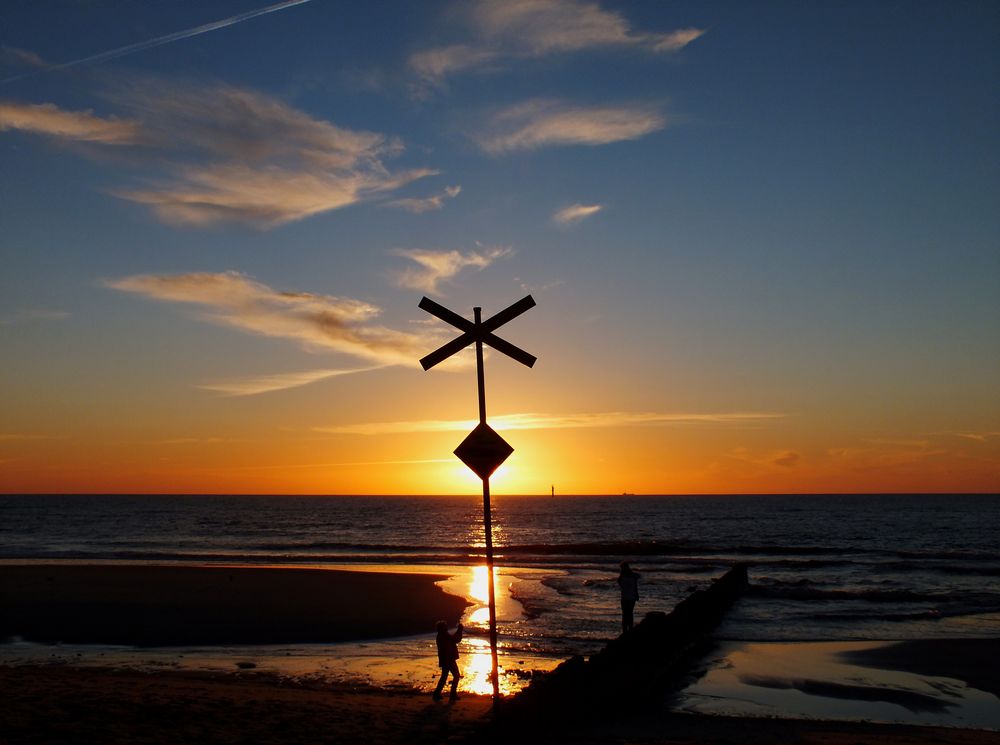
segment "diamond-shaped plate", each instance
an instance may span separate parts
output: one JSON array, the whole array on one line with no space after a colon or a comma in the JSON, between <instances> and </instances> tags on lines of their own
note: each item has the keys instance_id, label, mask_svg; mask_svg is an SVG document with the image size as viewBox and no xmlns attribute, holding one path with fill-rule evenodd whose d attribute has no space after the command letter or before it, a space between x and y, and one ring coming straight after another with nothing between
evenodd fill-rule
<instances>
[{"instance_id":1,"label":"diamond-shaped plate","mask_svg":"<svg viewBox=\"0 0 1000 745\"><path fill-rule=\"evenodd\" d=\"M485 422L480 422L477 426L454 451L455 455L481 478L486 480L513 452L513 448Z\"/></svg>"}]
</instances>

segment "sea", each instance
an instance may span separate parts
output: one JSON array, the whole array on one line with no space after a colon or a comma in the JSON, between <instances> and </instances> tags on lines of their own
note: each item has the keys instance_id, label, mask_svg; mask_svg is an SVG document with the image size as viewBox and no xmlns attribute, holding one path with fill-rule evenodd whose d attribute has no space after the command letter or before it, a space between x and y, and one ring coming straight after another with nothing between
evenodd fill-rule
<instances>
[{"instance_id":1,"label":"sea","mask_svg":"<svg viewBox=\"0 0 1000 745\"><path fill-rule=\"evenodd\" d=\"M736 563L748 564L751 590L731 611L716 634L719 639L749 641L837 641L1000 636L1000 495L938 494L895 494L891 495L493 496L492 509L501 641L510 649L560 656L591 653L620 631L620 607L616 579L619 562L627 561L641 574L637 619L651 610L667 611L694 590L705 587ZM480 496L358 496L0 495L0 561L126 562L271 565L406 569L465 576L484 562L483 502ZM471 635L486 634L486 613L468 615Z\"/></svg>"},{"instance_id":2,"label":"sea","mask_svg":"<svg viewBox=\"0 0 1000 745\"><path fill-rule=\"evenodd\" d=\"M493 496L492 507L501 694L512 695L571 655L593 655L621 631L617 567L625 560L641 574L636 619L650 611L668 611L695 590L704 589L736 563L747 564L751 586L714 632L717 643L684 690L663 700L664 711L750 716L887 721L1000 730L1000 707L995 696L951 679L846 665L843 654L879 646L887 640L1000 637L1000 495L897 494L893 495ZM487 695L492 691L482 501L480 496L379 496L0 495L0 563L125 563L289 566L434 574L443 590L468 599L460 661L463 691ZM156 648L36 643L17 638L0 640L0 665L64 665L239 675L262 674L307 685L360 684L432 691L438 676L432 617L425 633L401 638L335 643ZM816 677L833 694L816 694ZM911 700L930 701L934 706L913 707ZM803 695L801 681L814 685Z\"/></svg>"}]
</instances>

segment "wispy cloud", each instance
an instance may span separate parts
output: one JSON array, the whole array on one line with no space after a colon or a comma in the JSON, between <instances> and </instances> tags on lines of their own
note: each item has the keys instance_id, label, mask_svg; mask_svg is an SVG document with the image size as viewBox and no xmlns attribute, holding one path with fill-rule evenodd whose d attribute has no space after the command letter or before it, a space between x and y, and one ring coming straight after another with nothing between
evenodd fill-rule
<instances>
[{"instance_id":1,"label":"wispy cloud","mask_svg":"<svg viewBox=\"0 0 1000 745\"><path fill-rule=\"evenodd\" d=\"M13 50L25 55L31 55L25 59L33 61L33 66L41 69L35 72L56 71L90 63L105 61L227 27L263 15L306 3L312 0L284 0L284 1L254 10L249 11L210 23L157 37L74 60L69 62L56 64L45 64L38 55L20 50ZM0 80L0 84L12 82L31 75L30 71Z\"/></svg>"},{"instance_id":2,"label":"wispy cloud","mask_svg":"<svg viewBox=\"0 0 1000 745\"><path fill-rule=\"evenodd\" d=\"M395 279L398 286L433 293L439 293L441 283L450 279L466 268L483 269L489 266L498 259L508 256L513 252L510 247L495 247L480 251L460 252L456 250L446 251L423 249L396 249L391 252L395 255L409 259L419 265L398 272Z\"/></svg>"},{"instance_id":3,"label":"wispy cloud","mask_svg":"<svg viewBox=\"0 0 1000 745\"><path fill-rule=\"evenodd\" d=\"M433 459L412 459L368 461L333 462L306 463L300 464L269 464L236 466L230 467L237 470L284 470L341 467L368 466L413 465L436 464L446 463L453 464L455 458L437 458Z\"/></svg>"},{"instance_id":4,"label":"wispy cloud","mask_svg":"<svg viewBox=\"0 0 1000 745\"><path fill-rule=\"evenodd\" d=\"M831 448L827 450L827 456L842 469L864 473L871 472L880 473L892 469L911 466L932 458L948 454L948 450L941 448L929 448L927 444L899 445L866 443L858 446Z\"/></svg>"},{"instance_id":5,"label":"wispy cloud","mask_svg":"<svg viewBox=\"0 0 1000 745\"><path fill-rule=\"evenodd\" d=\"M302 292L280 292L239 272L195 273L175 275L137 275L106 281L108 287L163 301L196 305L206 309L205 320L260 335L296 340L314 349L331 350L373 362L378 365L412 365L434 345L429 336L394 330L372 323L381 312L378 307L359 300Z\"/></svg>"},{"instance_id":6,"label":"wispy cloud","mask_svg":"<svg viewBox=\"0 0 1000 745\"><path fill-rule=\"evenodd\" d=\"M7 65L32 68L42 68L50 66L41 56L32 51L8 46L0 46L0 63Z\"/></svg>"},{"instance_id":7,"label":"wispy cloud","mask_svg":"<svg viewBox=\"0 0 1000 745\"><path fill-rule=\"evenodd\" d=\"M550 429L685 425L726 425L760 423L783 418L785 414L769 412L699 413L612 412L561 415L534 413L521 413L490 417L490 425L497 430ZM319 431L335 434L357 434L372 435L468 431L477 424L477 420L419 420L409 421L365 423L315 428Z\"/></svg>"},{"instance_id":8,"label":"wispy cloud","mask_svg":"<svg viewBox=\"0 0 1000 745\"><path fill-rule=\"evenodd\" d=\"M553 52L569 52L608 46L631 46L647 48L652 51L676 51L700 36L705 31L697 29L685 29L668 33L634 32L625 18L620 14L602 9L598 3L575 0L511 0L502 3L480 0L471 9L475 24L487 37L501 41L506 46L536 55L541 55Z\"/></svg>"},{"instance_id":9,"label":"wispy cloud","mask_svg":"<svg viewBox=\"0 0 1000 745\"><path fill-rule=\"evenodd\" d=\"M565 285L566 281L562 279L557 279L541 283L531 283L523 281L521 278L515 278L522 290L529 294L536 294L543 293L561 286Z\"/></svg>"},{"instance_id":10,"label":"wispy cloud","mask_svg":"<svg viewBox=\"0 0 1000 745\"><path fill-rule=\"evenodd\" d=\"M408 171L393 178L378 174L351 173L341 174L292 170L269 166L262 169L239 164L184 168L175 183L162 185L146 190L115 190L114 194L125 199L149 205L163 221L176 225L206 226L222 222L242 222L261 227L268 228L351 205L369 198L375 194L392 190L434 171Z\"/></svg>"},{"instance_id":11,"label":"wispy cloud","mask_svg":"<svg viewBox=\"0 0 1000 745\"><path fill-rule=\"evenodd\" d=\"M799 464L801 457L799 453L792 451L784 451L771 456L771 463L775 465L787 468L793 467Z\"/></svg>"},{"instance_id":12,"label":"wispy cloud","mask_svg":"<svg viewBox=\"0 0 1000 745\"><path fill-rule=\"evenodd\" d=\"M194 445L221 444L234 441L228 438L216 437L175 437L156 441L156 444L169 445Z\"/></svg>"},{"instance_id":13,"label":"wispy cloud","mask_svg":"<svg viewBox=\"0 0 1000 745\"><path fill-rule=\"evenodd\" d=\"M0 101L0 130L19 130L64 139L113 145L135 144L139 139L139 126L134 122L119 119L115 117L103 118L96 116L89 111L65 111L51 104L27 104Z\"/></svg>"},{"instance_id":14,"label":"wispy cloud","mask_svg":"<svg viewBox=\"0 0 1000 745\"><path fill-rule=\"evenodd\" d=\"M419 77L421 82L413 88L413 93L418 97L426 96L430 89L444 88L444 81L450 75L466 70L489 65L502 56L500 51L463 44L458 44L416 52L409 58L410 66Z\"/></svg>"},{"instance_id":15,"label":"wispy cloud","mask_svg":"<svg viewBox=\"0 0 1000 745\"><path fill-rule=\"evenodd\" d=\"M352 369L323 369L257 376L202 384L201 388L221 393L227 396L248 396L303 386L331 378L381 369L386 365L379 365Z\"/></svg>"},{"instance_id":16,"label":"wispy cloud","mask_svg":"<svg viewBox=\"0 0 1000 745\"><path fill-rule=\"evenodd\" d=\"M240 221L267 228L376 197L436 172L429 168L390 173L383 160L397 155L403 150L402 142L378 133L346 129L312 117L280 101L252 91L225 86L207 88L176 87L151 93L137 86L124 93L124 103L147 114L146 125L157 142L169 149L191 152L192 157L175 165L169 178L144 189L118 189L118 196L151 205L162 219L176 224L205 225L226 221Z\"/></svg>"},{"instance_id":17,"label":"wispy cloud","mask_svg":"<svg viewBox=\"0 0 1000 745\"><path fill-rule=\"evenodd\" d=\"M459 12L473 38L469 41L420 51L411 56L410 65L423 82L423 90L443 87L448 76L461 72L495 66L502 58L533 58L558 53L566 53L605 48L633 48L655 53L677 52L706 32L702 29L688 28L662 33L635 31L621 14L603 9L598 3L581 0L507 0L500 2L478 0L460 6Z\"/></svg>"},{"instance_id":18,"label":"wispy cloud","mask_svg":"<svg viewBox=\"0 0 1000 745\"><path fill-rule=\"evenodd\" d=\"M398 139L377 133L342 128L295 109L281 101L253 91L223 85L193 86L141 79L119 89L112 100L131 114L128 119L98 118L88 112L63 111L50 104L0 104L0 130L15 128L64 139L119 146L137 146L128 150L134 163L151 167L162 175L148 178L144 186L111 189L116 196L150 206L161 220L176 225L203 226L236 221L265 229L382 196L437 171L423 168L391 172L384 161L400 154L404 147Z\"/></svg>"},{"instance_id":19,"label":"wispy cloud","mask_svg":"<svg viewBox=\"0 0 1000 745\"><path fill-rule=\"evenodd\" d=\"M0 325L10 325L24 322L43 321L56 321L63 320L70 317L70 313L63 311L58 311L42 309L21 309L5 316L0 316Z\"/></svg>"},{"instance_id":20,"label":"wispy cloud","mask_svg":"<svg viewBox=\"0 0 1000 745\"><path fill-rule=\"evenodd\" d=\"M592 205L585 205L577 203L559 210L552 215L552 220L559 225L566 226L577 223L603 209L603 206L598 204Z\"/></svg>"},{"instance_id":21,"label":"wispy cloud","mask_svg":"<svg viewBox=\"0 0 1000 745\"><path fill-rule=\"evenodd\" d=\"M496 155L514 151L535 149L547 146L584 145L600 145L639 138L664 128L667 122L664 116L650 106L576 106L560 100L535 99L501 110L493 115L484 127L470 135L485 152Z\"/></svg>"},{"instance_id":22,"label":"wispy cloud","mask_svg":"<svg viewBox=\"0 0 1000 745\"><path fill-rule=\"evenodd\" d=\"M785 450L757 452L743 446L734 448L723 456L727 459L751 466L758 470L774 472L775 468L790 469L800 465L803 458L800 453L790 450Z\"/></svg>"},{"instance_id":23,"label":"wispy cloud","mask_svg":"<svg viewBox=\"0 0 1000 745\"><path fill-rule=\"evenodd\" d=\"M425 198L406 198L398 199L386 202L385 206L397 208L417 214L442 209L446 200L455 198L461 191L461 186L455 186L445 187L444 192Z\"/></svg>"},{"instance_id":24,"label":"wispy cloud","mask_svg":"<svg viewBox=\"0 0 1000 745\"><path fill-rule=\"evenodd\" d=\"M50 439L52 438L45 435L18 433L0 433L0 441L28 441Z\"/></svg>"},{"instance_id":25,"label":"wispy cloud","mask_svg":"<svg viewBox=\"0 0 1000 745\"><path fill-rule=\"evenodd\" d=\"M952 432L934 433L937 434L956 437L971 441L984 443L996 438L1000 438L1000 431L967 431L963 432Z\"/></svg>"}]
</instances>

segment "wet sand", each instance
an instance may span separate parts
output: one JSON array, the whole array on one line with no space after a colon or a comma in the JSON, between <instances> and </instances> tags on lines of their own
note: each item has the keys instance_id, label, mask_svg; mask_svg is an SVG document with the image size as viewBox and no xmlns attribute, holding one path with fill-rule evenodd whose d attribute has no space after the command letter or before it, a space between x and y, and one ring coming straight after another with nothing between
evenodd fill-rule
<instances>
[{"instance_id":1,"label":"wet sand","mask_svg":"<svg viewBox=\"0 0 1000 745\"><path fill-rule=\"evenodd\" d=\"M961 680L971 687L990 693L997 697L1000 707L1000 639L956 639L952 640L911 640L865 650L845 652L839 656L856 665L874 668L904 671L924 675L947 677Z\"/></svg>"},{"instance_id":2,"label":"wet sand","mask_svg":"<svg viewBox=\"0 0 1000 745\"><path fill-rule=\"evenodd\" d=\"M1000 652L1000 639L931 639L899 642L723 642L702 664L701 676L677 695L676 708L699 714L891 722L928 726L963 727L998 730L993 734L1000 743L1000 671L995 663Z\"/></svg>"},{"instance_id":3,"label":"wet sand","mask_svg":"<svg viewBox=\"0 0 1000 745\"><path fill-rule=\"evenodd\" d=\"M446 593L434 584L445 576L296 568L138 565L65 565L0 565L0 638L20 637L28 641L153 646L326 642L393 637L428 632L438 619L455 624L468 604L467 600Z\"/></svg>"}]
</instances>

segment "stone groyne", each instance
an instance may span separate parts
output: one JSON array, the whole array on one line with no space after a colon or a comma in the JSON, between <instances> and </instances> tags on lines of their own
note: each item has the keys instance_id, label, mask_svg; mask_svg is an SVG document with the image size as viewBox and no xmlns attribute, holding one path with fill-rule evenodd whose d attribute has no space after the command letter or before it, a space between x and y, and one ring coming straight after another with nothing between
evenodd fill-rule
<instances>
[{"instance_id":1,"label":"stone groyne","mask_svg":"<svg viewBox=\"0 0 1000 745\"><path fill-rule=\"evenodd\" d=\"M589 711L603 717L620 704L631 708L646 702L653 702L679 683L690 667L709 647L710 632L717 626L733 603L749 587L747 567L741 564L733 567L706 589L693 592L669 613L651 612L632 630L620 636L587 660L580 656L570 658L549 673L532 682L527 689L503 703L500 720L540 721L558 719L560 712L572 711L574 717L586 716Z\"/></svg>"}]
</instances>

